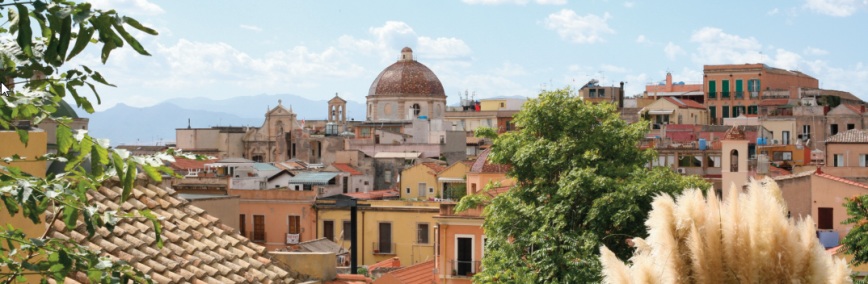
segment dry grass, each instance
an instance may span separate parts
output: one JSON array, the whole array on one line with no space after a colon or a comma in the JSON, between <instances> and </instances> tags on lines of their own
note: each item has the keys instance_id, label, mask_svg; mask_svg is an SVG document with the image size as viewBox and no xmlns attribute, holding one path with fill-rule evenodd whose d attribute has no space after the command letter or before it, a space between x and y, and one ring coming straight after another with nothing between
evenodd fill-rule
<instances>
[{"instance_id":1,"label":"dry grass","mask_svg":"<svg viewBox=\"0 0 868 284\"><path fill-rule=\"evenodd\" d=\"M816 236L814 222L810 217L800 220L786 218L787 210L779 188L774 181L767 179L760 181L752 180L747 191L730 190L725 202L719 201L711 190L707 192L708 199L697 189L687 190L675 199L668 195L655 197L652 210L646 223L649 234L648 239L635 238L636 251L630 261L630 266L624 263L605 247L601 247L601 259L605 283L850 283L850 271L845 261L831 256L826 253Z\"/></svg>"}]
</instances>

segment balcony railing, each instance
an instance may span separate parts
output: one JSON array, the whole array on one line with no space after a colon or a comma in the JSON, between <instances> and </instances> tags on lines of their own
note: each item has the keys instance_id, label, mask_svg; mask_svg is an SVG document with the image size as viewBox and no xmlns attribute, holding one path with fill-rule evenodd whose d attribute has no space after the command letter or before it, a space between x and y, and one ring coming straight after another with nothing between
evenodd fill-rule
<instances>
[{"instance_id":1,"label":"balcony railing","mask_svg":"<svg viewBox=\"0 0 868 284\"><path fill-rule=\"evenodd\" d=\"M735 98L739 98L739 99L744 97L744 92L740 91L733 92L735 93Z\"/></svg>"},{"instance_id":2,"label":"balcony railing","mask_svg":"<svg viewBox=\"0 0 868 284\"><path fill-rule=\"evenodd\" d=\"M721 98L729 98L730 96L730 92L720 92L721 96Z\"/></svg>"},{"instance_id":3,"label":"balcony railing","mask_svg":"<svg viewBox=\"0 0 868 284\"><path fill-rule=\"evenodd\" d=\"M717 92L708 92L707 94L709 99L712 99L717 97Z\"/></svg>"},{"instance_id":4,"label":"balcony railing","mask_svg":"<svg viewBox=\"0 0 868 284\"><path fill-rule=\"evenodd\" d=\"M379 242L373 242L372 249L373 247L373 254L386 254L391 255L396 254L395 243L391 242L387 243Z\"/></svg>"},{"instance_id":5,"label":"balcony railing","mask_svg":"<svg viewBox=\"0 0 868 284\"><path fill-rule=\"evenodd\" d=\"M469 260L470 261L462 260L454 260L450 260L450 266L452 270L450 275L456 277L472 277L477 272L481 271L481 262L477 261Z\"/></svg>"}]
</instances>

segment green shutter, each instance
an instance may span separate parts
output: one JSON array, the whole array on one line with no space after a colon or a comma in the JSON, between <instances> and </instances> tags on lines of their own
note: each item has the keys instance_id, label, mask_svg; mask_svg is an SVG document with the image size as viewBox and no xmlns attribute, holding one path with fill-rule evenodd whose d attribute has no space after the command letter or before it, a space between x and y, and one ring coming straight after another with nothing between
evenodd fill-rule
<instances>
[{"instance_id":1,"label":"green shutter","mask_svg":"<svg viewBox=\"0 0 868 284\"><path fill-rule=\"evenodd\" d=\"M716 106L710 106L708 107L709 111L709 114L712 121L714 121L716 117ZM711 123L710 121L709 123Z\"/></svg>"},{"instance_id":2,"label":"green shutter","mask_svg":"<svg viewBox=\"0 0 868 284\"><path fill-rule=\"evenodd\" d=\"M742 92L743 90L743 81L741 80L736 80L735 91L738 92Z\"/></svg>"},{"instance_id":3,"label":"green shutter","mask_svg":"<svg viewBox=\"0 0 868 284\"><path fill-rule=\"evenodd\" d=\"M722 117L725 118L729 118L729 106L725 105L723 106L722 107Z\"/></svg>"},{"instance_id":4,"label":"green shutter","mask_svg":"<svg viewBox=\"0 0 868 284\"><path fill-rule=\"evenodd\" d=\"M708 82L708 97L711 98L716 98L716 81L711 80L709 81Z\"/></svg>"},{"instance_id":5,"label":"green shutter","mask_svg":"<svg viewBox=\"0 0 868 284\"><path fill-rule=\"evenodd\" d=\"M722 98L726 98L730 97L729 91L730 92L729 80L722 80L721 83L721 96Z\"/></svg>"}]
</instances>

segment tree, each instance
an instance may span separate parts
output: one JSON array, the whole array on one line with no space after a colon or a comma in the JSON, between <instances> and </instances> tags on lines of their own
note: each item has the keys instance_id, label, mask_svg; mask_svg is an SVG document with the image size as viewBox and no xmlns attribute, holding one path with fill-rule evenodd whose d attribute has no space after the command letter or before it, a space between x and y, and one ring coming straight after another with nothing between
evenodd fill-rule
<instances>
[{"instance_id":1,"label":"tree","mask_svg":"<svg viewBox=\"0 0 868 284\"><path fill-rule=\"evenodd\" d=\"M848 233L843 240L844 249L854 256L850 263L854 265L859 265L864 263L868 263L868 195L862 195L853 197L847 199L844 204L849 218L844 221L843 224L854 224L852 229Z\"/></svg>"},{"instance_id":2,"label":"tree","mask_svg":"<svg viewBox=\"0 0 868 284\"><path fill-rule=\"evenodd\" d=\"M752 180L746 194L734 188L722 203L710 189L704 197L700 190L695 189L689 190L678 196L662 195L655 198L646 224L650 235L646 239L634 238L637 249L627 266L605 247L601 248L601 259L604 269L604 283L850 283L850 273L845 260L829 255L816 237L815 225L810 216L794 221L787 218L787 209L777 184L769 178L761 181Z\"/></svg>"},{"instance_id":3,"label":"tree","mask_svg":"<svg viewBox=\"0 0 868 284\"><path fill-rule=\"evenodd\" d=\"M654 155L653 150L643 150L638 147L648 128L647 121L629 125L621 119L614 104L592 104L572 95L570 88L544 92L538 98L527 101L514 118L517 131L502 134L494 140L489 157L495 163L512 165L508 175L517 179L517 186L488 201L484 195L471 195L462 199L458 209L470 208L485 202L484 227L487 240L483 262L484 269L473 280L486 282L583 283L600 282L598 248L604 244L621 256L628 256L631 250L625 242L628 238L645 235L644 217L654 196L664 193L677 193L688 187L708 187L707 183L696 177L684 177L668 169L647 169L646 165Z\"/></svg>"},{"instance_id":4,"label":"tree","mask_svg":"<svg viewBox=\"0 0 868 284\"><path fill-rule=\"evenodd\" d=\"M31 121L34 125L49 117L68 95L81 109L93 113L92 101L78 91L87 85L98 104L100 100L95 83L114 87L98 72L85 65L70 67L66 63L94 43L101 48L101 59L104 64L113 50L128 45L141 55L150 55L126 29L131 28L153 36L158 33L132 18L120 15L113 10L103 11L92 8L90 4L67 1L38 1L0 3L0 18L9 15L0 30L0 58L2 62L0 77L5 85L15 91L0 95L0 130L15 130L22 143L28 144L28 129L19 125L19 121ZM130 157L128 152L109 148L108 140L93 138L84 131L71 129L68 125L69 119L60 117L57 132L57 152L38 157L22 157L18 155L3 158L6 163L36 160L65 163L64 174L49 174L41 179L41 174L24 172L12 164L0 167L0 209L14 216L20 214L35 223L63 220L71 228L80 220L84 222L90 235L101 226L111 231L120 218L144 218L151 220L160 243L160 221L150 212L107 212L98 215L98 208L88 202L86 193L97 189L105 180L117 178L123 186L122 199L127 200L140 167L153 179L159 181L161 173L173 174L162 162L173 160L173 152L144 157ZM76 272L86 273L92 282L150 282L147 276L121 261L114 261L69 240L46 238L48 231L40 236L28 235L18 228L0 228L0 283L38 279L62 281L66 275Z\"/></svg>"}]
</instances>

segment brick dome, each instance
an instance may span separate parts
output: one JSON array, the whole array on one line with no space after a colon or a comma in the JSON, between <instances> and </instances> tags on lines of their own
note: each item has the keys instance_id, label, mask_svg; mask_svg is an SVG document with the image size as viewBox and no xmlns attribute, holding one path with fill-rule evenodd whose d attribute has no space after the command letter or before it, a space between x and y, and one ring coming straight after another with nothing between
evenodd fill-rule
<instances>
[{"instance_id":1,"label":"brick dome","mask_svg":"<svg viewBox=\"0 0 868 284\"><path fill-rule=\"evenodd\" d=\"M412 55L412 50L408 47L404 47L401 52L401 56L399 60L382 71L373 82L369 90L368 96L387 96L410 97L445 97L444 89L440 81L437 77L429 68L415 60Z\"/></svg>"}]
</instances>

